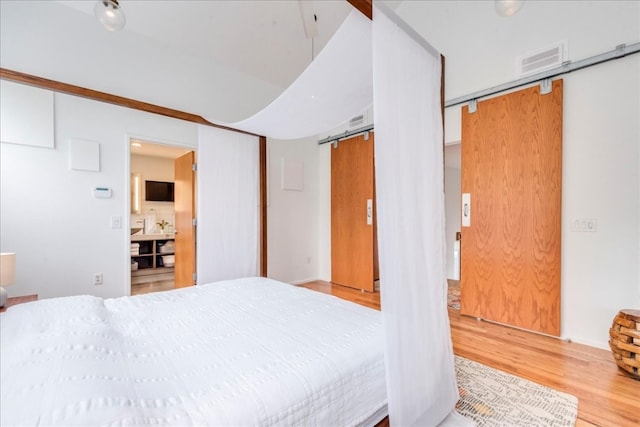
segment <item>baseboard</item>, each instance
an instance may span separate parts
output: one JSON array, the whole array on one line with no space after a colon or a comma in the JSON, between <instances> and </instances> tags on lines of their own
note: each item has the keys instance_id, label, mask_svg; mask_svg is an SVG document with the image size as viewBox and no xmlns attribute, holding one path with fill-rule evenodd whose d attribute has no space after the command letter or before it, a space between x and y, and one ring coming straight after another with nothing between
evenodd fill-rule
<instances>
[{"instance_id":1,"label":"baseboard","mask_svg":"<svg viewBox=\"0 0 640 427\"><path fill-rule=\"evenodd\" d=\"M320 280L322 280L316 277L315 277L313 278L309 278L301 280L287 282L293 285L298 285L314 281Z\"/></svg>"},{"instance_id":2,"label":"baseboard","mask_svg":"<svg viewBox=\"0 0 640 427\"><path fill-rule=\"evenodd\" d=\"M591 347L597 348L602 350L611 351L608 345L608 341L598 342L600 341L595 341L587 339L582 339L581 337L575 338L567 337L563 337L564 340L570 342Z\"/></svg>"}]
</instances>

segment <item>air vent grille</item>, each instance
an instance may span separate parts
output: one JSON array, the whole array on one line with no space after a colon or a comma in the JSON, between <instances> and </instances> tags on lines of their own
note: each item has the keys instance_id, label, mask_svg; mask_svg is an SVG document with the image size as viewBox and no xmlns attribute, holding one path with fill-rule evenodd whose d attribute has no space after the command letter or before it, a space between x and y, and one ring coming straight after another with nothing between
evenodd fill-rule
<instances>
[{"instance_id":1,"label":"air vent grille","mask_svg":"<svg viewBox=\"0 0 640 427\"><path fill-rule=\"evenodd\" d=\"M567 54L567 42L563 41L547 48L526 54L516 58L516 78L519 78L560 66L566 60Z\"/></svg>"},{"instance_id":2,"label":"air vent grille","mask_svg":"<svg viewBox=\"0 0 640 427\"><path fill-rule=\"evenodd\" d=\"M349 120L349 128L352 128L357 127L363 124L364 124L364 115L358 115L360 116L353 117L353 118Z\"/></svg>"}]
</instances>

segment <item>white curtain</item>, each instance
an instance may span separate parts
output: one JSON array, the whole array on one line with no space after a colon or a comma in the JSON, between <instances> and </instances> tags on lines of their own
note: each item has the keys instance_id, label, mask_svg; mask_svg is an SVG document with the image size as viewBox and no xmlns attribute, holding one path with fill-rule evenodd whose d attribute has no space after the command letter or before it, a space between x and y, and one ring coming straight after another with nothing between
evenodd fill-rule
<instances>
[{"instance_id":1,"label":"white curtain","mask_svg":"<svg viewBox=\"0 0 640 427\"><path fill-rule=\"evenodd\" d=\"M227 126L276 139L296 139L320 134L338 126L369 108L372 103L372 70L371 21L358 11L354 9L326 45L300 76L281 95L265 108L254 115L240 122L226 124ZM214 117L210 117L212 122L216 122Z\"/></svg>"},{"instance_id":2,"label":"white curtain","mask_svg":"<svg viewBox=\"0 0 640 427\"><path fill-rule=\"evenodd\" d=\"M373 23L373 70L375 133L375 159L381 299L385 337L385 358L389 414L391 426L437 426L452 414L448 422L453 418L462 425L469 424L453 411L458 397L446 301L445 240L445 222L443 182L443 136L440 97L441 66L440 55L391 11L376 4Z\"/></svg>"},{"instance_id":3,"label":"white curtain","mask_svg":"<svg viewBox=\"0 0 640 427\"><path fill-rule=\"evenodd\" d=\"M197 189L197 209L198 213L197 236L197 283L202 284L222 280L258 275L259 227L259 137L206 126L199 126Z\"/></svg>"}]
</instances>

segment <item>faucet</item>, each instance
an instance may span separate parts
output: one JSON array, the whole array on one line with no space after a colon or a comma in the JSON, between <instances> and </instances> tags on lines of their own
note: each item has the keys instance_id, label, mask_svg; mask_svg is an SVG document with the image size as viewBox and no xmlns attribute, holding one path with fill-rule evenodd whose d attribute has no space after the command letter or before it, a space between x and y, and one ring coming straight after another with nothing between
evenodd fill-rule
<instances>
[{"instance_id":1,"label":"faucet","mask_svg":"<svg viewBox=\"0 0 640 427\"><path fill-rule=\"evenodd\" d=\"M146 227L146 219L144 218L140 219L137 219L135 223L138 227L142 222L142 234L146 234L145 225Z\"/></svg>"}]
</instances>

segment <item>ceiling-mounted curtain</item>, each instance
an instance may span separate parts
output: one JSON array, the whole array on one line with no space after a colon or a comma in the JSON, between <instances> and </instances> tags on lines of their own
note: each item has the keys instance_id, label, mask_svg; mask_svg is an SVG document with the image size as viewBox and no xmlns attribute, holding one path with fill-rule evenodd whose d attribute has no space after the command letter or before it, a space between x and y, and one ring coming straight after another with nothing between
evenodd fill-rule
<instances>
[{"instance_id":1,"label":"ceiling-mounted curtain","mask_svg":"<svg viewBox=\"0 0 640 427\"><path fill-rule=\"evenodd\" d=\"M238 122L224 124L232 128L239 129L277 139L295 139L322 134L344 123L353 117L366 111L372 104L371 29L371 21L358 11L354 9L326 45L298 78L277 98L265 108L249 118ZM206 117L213 122L218 122L212 117Z\"/></svg>"},{"instance_id":2,"label":"ceiling-mounted curtain","mask_svg":"<svg viewBox=\"0 0 640 427\"><path fill-rule=\"evenodd\" d=\"M217 281L258 275L259 231L259 180L258 173L259 137L206 126L199 126L198 152L197 197L198 220L197 225L197 283L202 284Z\"/></svg>"},{"instance_id":3,"label":"ceiling-mounted curtain","mask_svg":"<svg viewBox=\"0 0 640 427\"><path fill-rule=\"evenodd\" d=\"M446 421L447 425L472 425L454 411L458 396L446 301L445 240L445 224L443 178L443 137L440 95L441 69L440 55L388 9L376 4L374 12L373 35L374 120L376 126L375 161L381 300L385 338L385 353L387 392L390 424L396 426L436 426Z\"/></svg>"}]
</instances>

